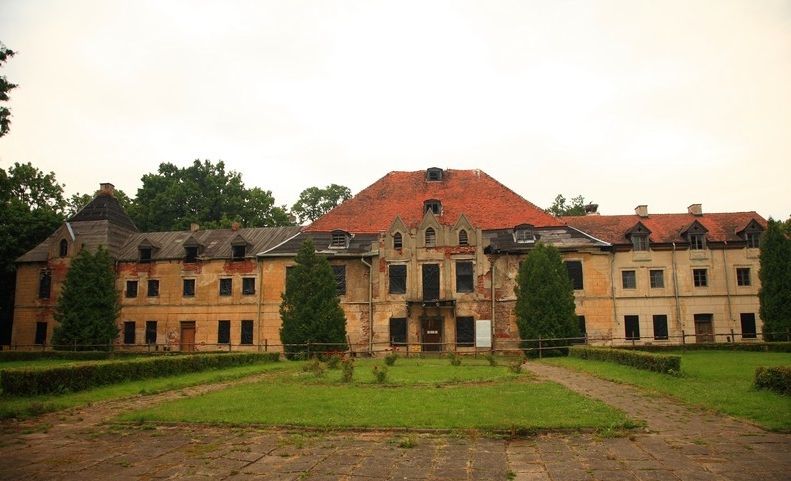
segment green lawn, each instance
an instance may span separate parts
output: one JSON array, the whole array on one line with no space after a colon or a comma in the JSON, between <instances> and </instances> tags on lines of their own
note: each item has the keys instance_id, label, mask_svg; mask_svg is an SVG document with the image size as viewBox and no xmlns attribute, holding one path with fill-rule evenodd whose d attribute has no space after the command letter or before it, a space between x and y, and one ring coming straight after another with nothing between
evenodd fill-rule
<instances>
[{"instance_id":1,"label":"green lawn","mask_svg":"<svg viewBox=\"0 0 791 481\"><path fill-rule=\"evenodd\" d=\"M460 367L450 366L448 360L400 359L388 371L388 383L376 385L371 370L374 364L383 365L381 361L356 361L354 384L341 383L339 371L329 370L320 376L300 370L302 363L286 363L292 367L264 382L238 386L205 395L164 403L151 408L123 415L120 419L126 421L151 421L243 424L248 423L276 426L300 426L324 428L394 428L512 430L571 428L607 428L631 426L625 414L601 403L576 394L554 383L534 381L528 374L512 374L505 366L489 367L484 360L465 359Z\"/></svg>"},{"instance_id":2,"label":"green lawn","mask_svg":"<svg viewBox=\"0 0 791 481\"><path fill-rule=\"evenodd\" d=\"M755 390L752 386L755 368L759 366L791 365L791 353L779 353L728 351L679 351L672 353L682 355L682 376L676 377L637 369L613 363L572 358L555 358L542 361L548 363L585 371L603 378L635 385L657 392L667 394L689 403L753 421L771 430L791 431L791 398L767 390Z\"/></svg>"}]
</instances>

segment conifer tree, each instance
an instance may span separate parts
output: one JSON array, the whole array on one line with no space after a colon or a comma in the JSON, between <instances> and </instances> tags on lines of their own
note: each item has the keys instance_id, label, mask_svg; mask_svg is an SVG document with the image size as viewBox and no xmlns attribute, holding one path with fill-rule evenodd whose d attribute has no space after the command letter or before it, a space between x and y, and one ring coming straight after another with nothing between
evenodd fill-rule
<instances>
[{"instance_id":1,"label":"conifer tree","mask_svg":"<svg viewBox=\"0 0 791 481\"><path fill-rule=\"evenodd\" d=\"M282 324L280 335L282 344L328 343L327 350L346 350L346 319L338 299L335 276L326 258L316 254L313 242L309 239L304 241L295 259L296 263L286 277L286 288L283 294L280 309ZM286 355L292 360L308 349L302 346L285 346Z\"/></svg>"},{"instance_id":2,"label":"conifer tree","mask_svg":"<svg viewBox=\"0 0 791 481\"><path fill-rule=\"evenodd\" d=\"M763 235L761 241L760 265L759 276L761 283L761 288L759 293L760 309L760 315L763 321L764 338L768 341L777 340L785 340L791 329L791 240L782 222L769 219L767 231Z\"/></svg>"},{"instance_id":3,"label":"conifer tree","mask_svg":"<svg viewBox=\"0 0 791 481\"><path fill-rule=\"evenodd\" d=\"M517 279L516 294L517 298L515 311L521 339L552 338L565 338L579 336L572 285L566 268L557 249L539 242L521 265ZM566 340L552 343L544 342L541 346L556 345L567 345ZM539 342L530 342L522 347L537 347Z\"/></svg>"},{"instance_id":4,"label":"conifer tree","mask_svg":"<svg viewBox=\"0 0 791 481\"><path fill-rule=\"evenodd\" d=\"M96 349L110 344L118 335L116 320L120 310L119 294L115 287L115 277L112 259L106 249L101 247L93 254L87 249L82 249L72 262L58 298L54 315L59 324L54 330L53 343L56 346L80 345L87 349Z\"/></svg>"}]
</instances>

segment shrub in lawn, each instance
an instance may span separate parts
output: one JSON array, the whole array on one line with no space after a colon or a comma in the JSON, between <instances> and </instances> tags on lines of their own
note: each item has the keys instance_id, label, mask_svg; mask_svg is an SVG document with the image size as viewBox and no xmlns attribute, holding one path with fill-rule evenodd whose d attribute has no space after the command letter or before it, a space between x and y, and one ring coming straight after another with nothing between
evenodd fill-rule
<instances>
[{"instance_id":1,"label":"shrub in lawn","mask_svg":"<svg viewBox=\"0 0 791 481\"><path fill-rule=\"evenodd\" d=\"M462 361L460 356L456 353L451 353L449 357L450 363L453 366L460 366Z\"/></svg>"},{"instance_id":2,"label":"shrub in lawn","mask_svg":"<svg viewBox=\"0 0 791 481\"><path fill-rule=\"evenodd\" d=\"M340 367L341 357L338 355L331 355L327 360L327 368L330 369L334 370L339 368Z\"/></svg>"},{"instance_id":3,"label":"shrub in lawn","mask_svg":"<svg viewBox=\"0 0 791 481\"><path fill-rule=\"evenodd\" d=\"M681 357L676 355L670 355L653 353L630 350L595 347L575 346L569 349L569 356L587 359L614 362L620 364L626 365L640 369L675 375L679 374L681 370Z\"/></svg>"},{"instance_id":4,"label":"shrub in lawn","mask_svg":"<svg viewBox=\"0 0 791 481\"><path fill-rule=\"evenodd\" d=\"M486 355L485 358L488 362L490 366L495 367L497 366L497 360L494 354L490 353Z\"/></svg>"},{"instance_id":5,"label":"shrub in lawn","mask_svg":"<svg viewBox=\"0 0 791 481\"><path fill-rule=\"evenodd\" d=\"M763 389L769 389L787 396L791 396L791 366L776 366L774 367L758 367L755 372L755 377L754 384L756 388Z\"/></svg>"},{"instance_id":6,"label":"shrub in lawn","mask_svg":"<svg viewBox=\"0 0 791 481\"><path fill-rule=\"evenodd\" d=\"M521 373L521 367L525 360L525 358L521 357L509 363L509 370L514 373Z\"/></svg>"},{"instance_id":7,"label":"shrub in lawn","mask_svg":"<svg viewBox=\"0 0 791 481\"><path fill-rule=\"evenodd\" d=\"M318 377L322 376L324 372L324 367L319 360L315 358L303 365L302 368L303 372L308 372L313 374Z\"/></svg>"},{"instance_id":8,"label":"shrub in lawn","mask_svg":"<svg viewBox=\"0 0 791 481\"><path fill-rule=\"evenodd\" d=\"M394 352L390 352L384 357L384 361L387 366L393 366L398 358L398 354Z\"/></svg>"},{"instance_id":9,"label":"shrub in lawn","mask_svg":"<svg viewBox=\"0 0 791 481\"><path fill-rule=\"evenodd\" d=\"M385 366L374 365L372 370L376 383L382 384L386 382L387 376L387 367Z\"/></svg>"},{"instance_id":10,"label":"shrub in lawn","mask_svg":"<svg viewBox=\"0 0 791 481\"><path fill-rule=\"evenodd\" d=\"M342 381L346 383L350 383L353 379L354 367L354 361L351 357L343 360L341 364L342 366Z\"/></svg>"}]
</instances>

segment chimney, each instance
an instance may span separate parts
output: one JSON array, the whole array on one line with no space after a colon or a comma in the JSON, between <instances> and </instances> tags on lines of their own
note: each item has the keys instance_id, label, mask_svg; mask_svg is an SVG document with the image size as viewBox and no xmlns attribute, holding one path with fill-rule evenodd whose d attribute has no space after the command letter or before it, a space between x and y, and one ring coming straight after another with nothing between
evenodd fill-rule
<instances>
[{"instance_id":1,"label":"chimney","mask_svg":"<svg viewBox=\"0 0 791 481\"><path fill-rule=\"evenodd\" d=\"M195 232L199 230L200 228L200 227L198 223L191 223L190 226L190 230L191 232Z\"/></svg>"},{"instance_id":2,"label":"chimney","mask_svg":"<svg viewBox=\"0 0 791 481\"><path fill-rule=\"evenodd\" d=\"M688 213L691 215L697 216L701 216L703 215L702 208L702 204L691 204L688 208Z\"/></svg>"},{"instance_id":3,"label":"chimney","mask_svg":"<svg viewBox=\"0 0 791 481\"><path fill-rule=\"evenodd\" d=\"M98 194L99 195L114 196L114 185L111 183L100 183L100 188Z\"/></svg>"},{"instance_id":4,"label":"chimney","mask_svg":"<svg viewBox=\"0 0 791 481\"><path fill-rule=\"evenodd\" d=\"M648 212L647 205L639 205L635 207L635 214L642 218L644 218L648 217Z\"/></svg>"},{"instance_id":5,"label":"chimney","mask_svg":"<svg viewBox=\"0 0 791 481\"><path fill-rule=\"evenodd\" d=\"M590 204L584 205L585 215L599 215L598 210L598 204L588 203Z\"/></svg>"},{"instance_id":6,"label":"chimney","mask_svg":"<svg viewBox=\"0 0 791 481\"><path fill-rule=\"evenodd\" d=\"M235 232L236 230L237 232L240 227L240 223L238 222L233 222L231 226L231 230Z\"/></svg>"}]
</instances>

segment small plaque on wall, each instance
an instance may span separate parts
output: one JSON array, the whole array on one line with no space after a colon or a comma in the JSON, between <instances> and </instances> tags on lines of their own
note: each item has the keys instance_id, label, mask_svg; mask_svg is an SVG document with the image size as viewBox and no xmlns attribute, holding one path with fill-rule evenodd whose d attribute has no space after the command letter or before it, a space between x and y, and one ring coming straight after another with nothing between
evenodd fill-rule
<instances>
[{"instance_id":1,"label":"small plaque on wall","mask_svg":"<svg viewBox=\"0 0 791 481\"><path fill-rule=\"evenodd\" d=\"M492 344L491 339L491 320L477 320L475 328L475 344L477 348L491 348Z\"/></svg>"}]
</instances>

